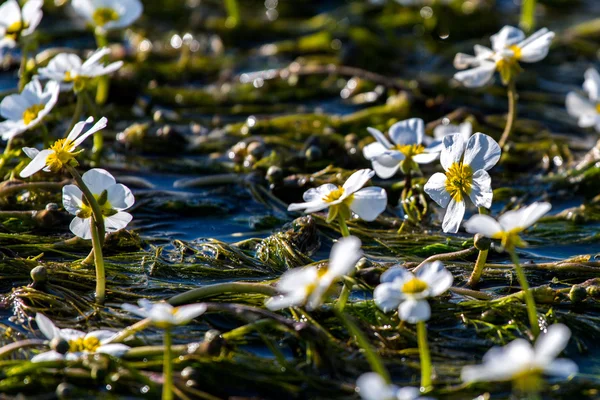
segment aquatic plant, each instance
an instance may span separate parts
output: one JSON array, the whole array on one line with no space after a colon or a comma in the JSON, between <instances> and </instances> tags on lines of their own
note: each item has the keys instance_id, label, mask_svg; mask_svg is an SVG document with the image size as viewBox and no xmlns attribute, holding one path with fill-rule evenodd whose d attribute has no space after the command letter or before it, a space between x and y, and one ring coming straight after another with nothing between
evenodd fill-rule
<instances>
[{"instance_id":1,"label":"aquatic plant","mask_svg":"<svg viewBox=\"0 0 600 400\"><path fill-rule=\"evenodd\" d=\"M586 70L584 75L585 79L583 84L583 88L589 98L584 98L576 92L569 92L566 97L566 108L570 115L578 119L578 125L583 128L593 127L598 132L600 132L600 75L597 70L591 68Z\"/></svg>"}]
</instances>

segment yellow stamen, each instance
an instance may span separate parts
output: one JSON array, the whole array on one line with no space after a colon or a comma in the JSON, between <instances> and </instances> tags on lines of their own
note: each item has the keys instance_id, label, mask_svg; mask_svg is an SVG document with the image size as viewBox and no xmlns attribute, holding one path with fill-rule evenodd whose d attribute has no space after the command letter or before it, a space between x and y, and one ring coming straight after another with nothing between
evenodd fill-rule
<instances>
[{"instance_id":1,"label":"yellow stamen","mask_svg":"<svg viewBox=\"0 0 600 400\"><path fill-rule=\"evenodd\" d=\"M412 279L406 282L402 285L402 292L403 292L407 294L415 294L420 293L427 289L428 287L427 283L415 277L415 278Z\"/></svg>"},{"instance_id":2,"label":"yellow stamen","mask_svg":"<svg viewBox=\"0 0 600 400\"><path fill-rule=\"evenodd\" d=\"M600 103L597 103L595 107L597 112L600 113Z\"/></svg>"},{"instance_id":3,"label":"yellow stamen","mask_svg":"<svg viewBox=\"0 0 600 400\"><path fill-rule=\"evenodd\" d=\"M394 146L394 149L400 152L408 159L412 158L415 155L420 154L424 152L425 148L423 145L419 144L410 144L408 145L398 145Z\"/></svg>"},{"instance_id":4,"label":"yellow stamen","mask_svg":"<svg viewBox=\"0 0 600 400\"><path fill-rule=\"evenodd\" d=\"M25 125L29 125L32 121L36 119L39 113L40 112L44 109L45 105L43 104L38 104L31 106L24 111L22 117L23 120Z\"/></svg>"},{"instance_id":5,"label":"yellow stamen","mask_svg":"<svg viewBox=\"0 0 600 400\"><path fill-rule=\"evenodd\" d=\"M104 217L108 217L116 214L118 211L114 209L109 200L108 202L106 191L102 192L104 193L98 194L93 194L100 207L101 212ZM80 218L90 218L93 213L91 206L84 201L82 205L80 210L77 215Z\"/></svg>"},{"instance_id":6,"label":"yellow stamen","mask_svg":"<svg viewBox=\"0 0 600 400\"><path fill-rule=\"evenodd\" d=\"M517 45L513 45L508 48L513 51L514 56L513 56L515 60L520 60L520 59L522 55L522 51Z\"/></svg>"},{"instance_id":7,"label":"yellow stamen","mask_svg":"<svg viewBox=\"0 0 600 400\"><path fill-rule=\"evenodd\" d=\"M53 152L49 154L46 160L46 164L52 172L57 172L62 169L64 165L68 163L74 158L75 154L72 152L74 148L73 142L69 140L65 139L59 139L50 148Z\"/></svg>"},{"instance_id":8,"label":"yellow stamen","mask_svg":"<svg viewBox=\"0 0 600 400\"><path fill-rule=\"evenodd\" d=\"M450 167L446 173L446 180L445 189L455 201L459 202L463 200L463 196L471 194L472 186L473 171L471 167L461 162L454 162Z\"/></svg>"},{"instance_id":9,"label":"yellow stamen","mask_svg":"<svg viewBox=\"0 0 600 400\"><path fill-rule=\"evenodd\" d=\"M100 346L100 342L98 338L94 337L87 337L85 338L82 337L69 341L69 352L82 352L84 351L89 352L95 352Z\"/></svg>"},{"instance_id":10,"label":"yellow stamen","mask_svg":"<svg viewBox=\"0 0 600 400\"><path fill-rule=\"evenodd\" d=\"M21 31L27 28L29 24L23 23L23 22L19 20L19 21L15 22L9 26L8 27L5 32L5 36L14 40L17 40L19 35Z\"/></svg>"},{"instance_id":11,"label":"yellow stamen","mask_svg":"<svg viewBox=\"0 0 600 400\"><path fill-rule=\"evenodd\" d=\"M501 240L501 244L504 249L510 251L516 247L523 247L527 244L520 238L519 233L523 230L520 228L516 228L510 231L505 231L499 232L493 235L491 239L497 239Z\"/></svg>"},{"instance_id":12,"label":"yellow stamen","mask_svg":"<svg viewBox=\"0 0 600 400\"><path fill-rule=\"evenodd\" d=\"M117 21L120 17L118 13L112 8L107 7L103 7L95 10L92 16L92 18L96 26L100 26L101 27L112 21Z\"/></svg>"},{"instance_id":13,"label":"yellow stamen","mask_svg":"<svg viewBox=\"0 0 600 400\"><path fill-rule=\"evenodd\" d=\"M346 189L342 188L344 187L338 186L338 188L332 191L323 197L323 201L330 203L340 199L344 194Z\"/></svg>"},{"instance_id":14,"label":"yellow stamen","mask_svg":"<svg viewBox=\"0 0 600 400\"><path fill-rule=\"evenodd\" d=\"M540 391L543 385L542 372L539 368L534 368L527 370L523 371L517 374L513 378L513 386L516 391L523 393L536 393Z\"/></svg>"}]
</instances>

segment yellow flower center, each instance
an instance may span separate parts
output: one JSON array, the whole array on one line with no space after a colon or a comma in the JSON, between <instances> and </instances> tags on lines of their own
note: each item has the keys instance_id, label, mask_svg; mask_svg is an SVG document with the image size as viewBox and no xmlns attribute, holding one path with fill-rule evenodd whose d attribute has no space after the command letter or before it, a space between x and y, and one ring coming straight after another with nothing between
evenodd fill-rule
<instances>
[{"instance_id":1,"label":"yellow flower center","mask_svg":"<svg viewBox=\"0 0 600 400\"><path fill-rule=\"evenodd\" d=\"M75 92L80 92L84 89L85 89L87 83L89 79L88 77L77 75L74 76L71 72L72 71L66 71L64 77L64 81L68 83L73 83Z\"/></svg>"},{"instance_id":2,"label":"yellow flower center","mask_svg":"<svg viewBox=\"0 0 600 400\"><path fill-rule=\"evenodd\" d=\"M108 217L116 214L118 211L114 209L110 203L107 198L107 191L105 190L100 194L94 194L94 197L100 207L100 211L104 217ZM83 203L80 210L77 214L78 217L84 219L92 217L93 212L91 207L84 196L83 199Z\"/></svg>"},{"instance_id":3,"label":"yellow flower center","mask_svg":"<svg viewBox=\"0 0 600 400\"><path fill-rule=\"evenodd\" d=\"M402 285L402 292L406 293L407 294L415 294L420 293L426 290L428 287L427 283L415 277L415 278L412 279L406 282Z\"/></svg>"},{"instance_id":4,"label":"yellow flower center","mask_svg":"<svg viewBox=\"0 0 600 400\"><path fill-rule=\"evenodd\" d=\"M520 238L519 233L523 230L520 228L516 228L510 231L506 231L499 232L493 235L491 239L497 239L501 240L502 247L508 251L512 251L516 247L523 247L527 244Z\"/></svg>"},{"instance_id":5,"label":"yellow flower center","mask_svg":"<svg viewBox=\"0 0 600 400\"><path fill-rule=\"evenodd\" d=\"M44 109L45 105L43 104L37 104L31 106L24 111L22 117L23 120L25 125L29 125L32 121L36 119L39 113L40 112Z\"/></svg>"},{"instance_id":6,"label":"yellow flower center","mask_svg":"<svg viewBox=\"0 0 600 400\"><path fill-rule=\"evenodd\" d=\"M19 21L15 22L9 26L8 27L5 32L5 36L14 40L17 40L18 36L21 32L23 30L27 28L29 24L23 23L23 22L19 20Z\"/></svg>"},{"instance_id":7,"label":"yellow flower center","mask_svg":"<svg viewBox=\"0 0 600 400\"><path fill-rule=\"evenodd\" d=\"M72 141L65 139L58 139L50 148L53 152L49 154L46 160L46 164L52 172L58 172L63 166L71 161L77 153L72 153L74 146Z\"/></svg>"},{"instance_id":8,"label":"yellow flower center","mask_svg":"<svg viewBox=\"0 0 600 400\"><path fill-rule=\"evenodd\" d=\"M471 167L461 162L454 162L450 167L446 173L446 177L447 177L445 186L446 190L455 201L459 202L463 200L463 195L470 195L472 188L472 182L473 172Z\"/></svg>"},{"instance_id":9,"label":"yellow flower center","mask_svg":"<svg viewBox=\"0 0 600 400\"><path fill-rule=\"evenodd\" d=\"M323 201L330 203L338 200L344 195L345 191L344 187L338 186L338 188L332 191L323 197Z\"/></svg>"},{"instance_id":10,"label":"yellow flower center","mask_svg":"<svg viewBox=\"0 0 600 400\"><path fill-rule=\"evenodd\" d=\"M514 389L519 392L524 393L536 393L543 388L542 370L538 368L532 368L520 372L514 376L512 381Z\"/></svg>"},{"instance_id":11,"label":"yellow flower center","mask_svg":"<svg viewBox=\"0 0 600 400\"><path fill-rule=\"evenodd\" d=\"M518 62L523 54L521 50L518 46L514 45L507 48L513 52L513 54L511 57L503 57L496 62L496 67L500 74L504 84L508 84L508 82L519 74L522 70Z\"/></svg>"},{"instance_id":12,"label":"yellow flower center","mask_svg":"<svg viewBox=\"0 0 600 400\"><path fill-rule=\"evenodd\" d=\"M521 49L516 45L513 45L509 47L509 50L512 50L514 56L513 56L515 60L520 60L522 53Z\"/></svg>"},{"instance_id":13,"label":"yellow flower center","mask_svg":"<svg viewBox=\"0 0 600 400\"><path fill-rule=\"evenodd\" d=\"M94 352L101 346L99 339L95 337L82 337L69 341L69 352Z\"/></svg>"},{"instance_id":14,"label":"yellow flower center","mask_svg":"<svg viewBox=\"0 0 600 400\"><path fill-rule=\"evenodd\" d=\"M600 102L598 103L597 103L595 107L597 112L600 113Z\"/></svg>"},{"instance_id":15,"label":"yellow flower center","mask_svg":"<svg viewBox=\"0 0 600 400\"><path fill-rule=\"evenodd\" d=\"M96 26L103 26L109 22L118 20L120 16L113 8L107 7L102 7L95 10L92 16L92 18Z\"/></svg>"},{"instance_id":16,"label":"yellow flower center","mask_svg":"<svg viewBox=\"0 0 600 400\"><path fill-rule=\"evenodd\" d=\"M409 159L416 155L420 154L424 152L425 148L422 144L411 144L407 145L396 145L392 148L402 153L407 159Z\"/></svg>"}]
</instances>

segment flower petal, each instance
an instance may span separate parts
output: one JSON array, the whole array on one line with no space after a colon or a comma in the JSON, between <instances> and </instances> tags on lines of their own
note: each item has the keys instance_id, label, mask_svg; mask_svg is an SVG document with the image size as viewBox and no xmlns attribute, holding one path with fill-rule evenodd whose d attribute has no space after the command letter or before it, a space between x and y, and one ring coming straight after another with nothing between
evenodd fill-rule
<instances>
[{"instance_id":1,"label":"flower petal","mask_svg":"<svg viewBox=\"0 0 600 400\"><path fill-rule=\"evenodd\" d=\"M571 336L571 332L568 327L562 324L553 324L548 328L546 332L539 336L536 341L534 347L536 361L540 366L544 366L554 360L566 347Z\"/></svg>"},{"instance_id":2,"label":"flower petal","mask_svg":"<svg viewBox=\"0 0 600 400\"><path fill-rule=\"evenodd\" d=\"M429 319L431 315L431 310L429 304L426 300L419 300L407 299L399 305L398 311L400 319L409 323L414 324L418 322L430 320Z\"/></svg>"},{"instance_id":3,"label":"flower petal","mask_svg":"<svg viewBox=\"0 0 600 400\"><path fill-rule=\"evenodd\" d=\"M492 44L492 47L495 52L500 52L500 51L518 43L524 40L525 36L524 32L517 28L510 26L504 26L498 33L491 36L490 40Z\"/></svg>"},{"instance_id":4,"label":"flower petal","mask_svg":"<svg viewBox=\"0 0 600 400\"><path fill-rule=\"evenodd\" d=\"M439 260L434 262L425 264L421 267L416 274L418 278L427 283L429 291L428 296L434 297L446 292L451 286L453 282L453 275L444 266Z\"/></svg>"},{"instance_id":5,"label":"flower petal","mask_svg":"<svg viewBox=\"0 0 600 400\"><path fill-rule=\"evenodd\" d=\"M381 275L380 280L383 283L389 283L393 282L397 285L401 286L405 282L410 280L414 278L414 275L404 267L397 265L390 268Z\"/></svg>"},{"instance_id":6,"label":"flower petal","mask_svg":"<svg viewBox=\"0 0 600 400\"><path fill-rule=\"evenodd\" d=\"M99 168L95 168L90 170L83 174L82 178L84 182L88 187L92 194L98 195L111 186L117 184L115 179L108 171Z\"/></svg>"},{"instance_id":7,"label":"flower petal","mask_svg":"<svg viewBox=\"0 0 600 400\"><path fill-rule=\"evenodd\" d=\"M438 172L431 176L425 185L424 190L440 207L445 208L447 207L451 199L450 195L446 189L446 184L447 178L445 174Z\"/></svg>"},{"instance_id":8,"label":"flower petal","mask_svg":"<svg viewBox=\"0 0 600 400\"><path fill-rule=\"evenodd\" d=\"M550 46L555 34L544 27L533 34L523 42L518 44L518 46L521 50L520 58L518 59L521 61L530 63L537 62L543 59L547 56Z\"/></svg>"},{"instance_id":9,"label":"flower petal","mask_svg":"<svg viewBox=\"0 0 600 400\"><path fill-rule=\"evenodd\" d=\"M129 224L133 218L131 214L126 212L120 211L115 214L109 217L105 217L105 224L106 232L109 233L115 232L125 228Z\"/></svg>"},{"instance_id":10,"label":"flower petal","mask_svg":"<svg viewBox=\"0 0 600 400\"><path fill-rule=\"evenodd\" d=\"M421 144L423 140L425 129L423 120L419 118L412 118L410 119L398 122L392 125L389 130L389 135L391 139L395 144L402 145Z\"/></svg>"},{"instance_id":11,"label":"flower petal","mask_svg":"<svg viewBox=\"0 0 600 400\"><path fill-rule=\"evenodd\" d=\"M389 312L397 308L400 304L405 298L404 293L400 289L399 285L395 283L386 282L379 285L374 289L373 298L375 303L381 310L385 312Z\"/></svg>"},{"instance_id":12,"label":"flower petal","mask_svg":"<svg viewBox=\"0 0 600 400\"><path fill-rule=\"evenodd\" d=\"M101 345L96 349L96 353L107 354L119 358L123 357L131 348L129 346L119 343L110 343L112 344Z\"/></svg>"},{"instance_id":13,"label":"flower petal","mask_svg":"<svg viewBox=\"0 0 600 400\"><path fill-rule=\"evenodd\" d=\"M501 154L501 149L497 142L489 136L482 133L476 133L470 137L466 145L464 156L464 164L470 165L473 171L482 170L489 170L499 161Z\"/></svg>"},{"instance_id":14,"label":"flower petal","mask_svg":"<svg viewBox=\"0 0 600 400\"><path fill-rule=\"evenodd\" d=\"M60 329L56 327L52 321L47 317L41 313L37 313L35 319L39 329L45 337L49 340L51 340L56 337L60 337Z\"/></svg>"},{"instance_id":15,"label":"flower petal","mask_svg":"<svg viewBox=\"0 0 600 400\"><path fill-rule=\"evenodd\" d=\"M497 234L503 231L502 226L493 218L487 215L476 214L469 219L464 225L465 229L468 233L476 234L478 233L486 237L490 238L494 238L496 234Z\"/></svg>"},{"instance_id":16,"label":"flower petal","mask_svg":"<svg viewBox=\"0 0 600 400\"><path fill-rule=\"evenodd\" d=\"M600 75L597 70L593 68L589 68L589 69L585 71L584 75L585 79L583 86L583 88L586 92L591 100L595 102L600 102Z\"/></svg>"},{"instance_id":17,"label":"flower petal","mask_svg":"<svg viewBox=\"0 0 600 400\"><path fill-rule=\"evenodd\" d=\"M360 190L355 193L350 207L351 211L356 214L365 221L374 221L380 214L384 212L387 206L387 194L385 190L379 187L368 187Z\"/></svg>"},{"instance_id":18,"label":"flower petal","mask_svg":"<svg viewBox=\"0 0 600 400\"><path fill-rule=\"evenodd\" d=\"M443 141L444 148L440 155L440 162L445 171L448 171L454 163L459 163L462 159L465 148L465 143L463 140L461 135L456 134L452 135L444 136Z\"/></svg>"},{"instance_id":19,"label":"flower petal","mask_svg":"<svg viewBox=\"0 0 600 400\"><path fill-rule=\"evenodd\" d=\"M560 359L556 359L545 365L544 372L545 374L554 376L566 379L578 372L578 367L576 363L571 360L562 358Z\"/></svg>"},{"instance_id":20,"label":"flower petal","mask_svg":"<svg viewBox=\"0 0 600 400\"><path fill-rule=\"evenodd\" d=\"M337 189L336 185L328 183L315 188L308 189L303 195L303 200L306 202L312 202L317 200L321 200L326 196L333 191Z\"/></svg>"},{"instance_id":21,"label":"flower petal","mask_svg":"<svg viewBox=\"0 0 600 400\"><path fill-rule=\"evenodd\" d=\"M415 162L419 164L428 164L434 161L438 158L440 154L438 152L434 151L427 151L422 153L415 155L412 157ZM428 150L432 150L429 147Z\"/></svg>"},{"instance_id":22,"label":"flower petal","mask_svg":"<svg viewBox=\"0 0 600 400\"><path fill-rule=\"evenodd\" d=\"M95 133L105 128L107 124L107 118L103 117L87 131L76 139L74 142L74 146L76 147L80 145L86 138ZM90 122L94 121L89 119L85 121Z\"/></svg>"},{"instance_id":23,"label":"flower petal","mask_svg":"<svg viewBox=\"0 0 600 400\"><path fill-rule=\"evenodd\" d=\"M385 146L378 142L374 142L367 145L363 147L363 155L367 160L371 160L376 157L381 155L387 151L388 150Z\"/></svg>"},{"instance_id":24,"label":"flower petal","mask_svg":"<svg viewBox=\"0 0 600 400\"><path fill-rule=\"evenodd\" d=\"M464 200L458 201L451 199L448 205L442 224L442 228L444 232L449 233L457 233L459 229L465 213L466 206Z\"/></svg>"},{"instance_id":25,"label":"flower petal","mask_svg":"<svg viewBox=\"0 0 600 400\"><path fill-rule=\"evenodd\" d=\"M82 209L83 203L83 192L75 185L72 184L63 186L63 205L66 211L73 215L77 215L78 212Z\"/></svg>"},{"instance_id":26,"label":"flower petal","mask_svg":"<svg viewBox=\"0 0 600 400\"><path fill-rule=\"evenodd\" d=\"M578 124L580 127L585 128L594 126L599 115L598 111L596 109L594 104L587 99L574 92L569 92L566 97L566 108L569 115L578 118Z\"/></svg>"},{"instance_id":27,"label":"flower petal","mask_svg":"<svg viewBox=\"0 0 600 400\"><path fill-rule=\"evenodd\" d=\"M49 155L55 151L46 149L37 153L37 154L33 159L19 174L22 178L26 178L38 172L46 167L46 161Z\"/></svg>"},{"instance_id":28,"label":"flower petal","mask_svg":"<svg viewBox=\"0 0 600 400\"><path fill-rule=\"evenodd\" d=\"M487 62L482 62L480 66L455 73L453 78L458 81L463 85L468 88L474 88L481 87L487 84L492 78L496 69L496 64L493 62L489 62L485 61Z\"/></svg>"},{"instance_id":29,"label":"flower petal","mask_svg":"<svg viewBox=\"0 0 600 400\"><path fill-rule=\"evenodd\" d=\"M361 399L366 400L384 400L396 398L396 393L398 389L396 386L387 384L383 378L378 374L374 372L369 372L361 375L357 380L356 385Z\"/></svg>"},{"instance_id":30,"label":"flower petal","mask_svg":"<svg viewBox=\"0 0 600 400\"><path fill-rule=\"evenodd\" d=\"M371 127L366 128L370 134L375 138L377 142L387 149L391 149L392 145L381 131Z\"/></svg>"},{"instance_id":31,"label":"flower petal","mask_svg":"<svg viewBox=\"0 0 600 400\"><path fill-rule=\"evenodd\" d=\"M330 255L329 264L326 274L330 274L334 277L340 277L348 274L355 269L356 264L363 255L361 248L361 240L354 236L341 237L332 247Z\"/></svg>"},{"instance_id":32,"label":"flower petal","mask_svg":"<svg viewBox=\"0 0 600 400\"><path fill-rule=\"evenodd\" d=\"M107 188L107 198L113 208L120 211L125 210L131 207L135 203L135 199L130 189L124 185L120 184L116 184Z\"/></svg>"},{"instance_id":33,"label":"flower petal","mask_svg":"<svg viewBox=\"0 0 600 400\"><path fill-rule=\"evenodd\" d=\"M288 206L288 211L303 211L306 213L311 213L320 211L329 207L329 204L322 200L316 200L311 202L297 203L293 203Z\"/></svg>"},{"instance_id":34,"label":"flower petal","mask_svg":"<svg viewBox=\"0 0 600 400\"><path fill-rule=\"evenodd\" d=\"M203 303L198 304L193 304L177 307L174 313L174 317L176 324L181 325L189 323L192 320L203 314L207 309L207 305Z\"/></svg>"},{"instance_id":35,"label":"flower petal","mask_svg":"<svg viewBox=\"0 0 600 400\"><path fill-rule=\"evenodd\" d=\"M344 184L343 187L345 190L345 197L346 197L356 192L364 186L375 174L374 170L368 169L361 169L352 174Z\"/></svg>"},{"instance_id":36,"label":"flower petal","mask_svg":"<svg viewBox=\"0 0 600 400\"><path fill-rule=\"evenodd\" d=\"M476 171L473 175L472 180L471 192L468 194L471 200L475 206L480 207L490 208L492 204L493 194L491 183L491 178L486 170L481 169Z\"/></svg>"},{"instance_id":37,"label":"flower petal","mask_svg":"<svg viewBox=\"0 0 600 400\"><path fill-rule=\"evenodd\" d=\"M85 121L81 121L76 123L70 132L67 137L67 141L71 141L72 143L74 140L78 138L86 124L93 122L93 117L88 117Z\"/></svg>"},{"instance_id":38,"label":"flower petal","mask_svg":"<svg viewBox=\"0 0 600 400\"><path fill-rule=\"evenodd\" d=\"M64 356L61 354L53 350L46 352L37 355L31 358L31 362L35 363L42 362L47 362L63 360Z\"/></svg>"},{"instance_id":39,"label":"flower petal","mask_svg":"<svg viewBox=\"0 0 600 400\"><path fill-rule=\"evenodd\" d=\"M92 238L91 227L90 222L91 224L91 218L83 219L75 216L71 222L69 227L72 233L77 236L85 240L91 240Z\"/></svg>"}]
</instances>

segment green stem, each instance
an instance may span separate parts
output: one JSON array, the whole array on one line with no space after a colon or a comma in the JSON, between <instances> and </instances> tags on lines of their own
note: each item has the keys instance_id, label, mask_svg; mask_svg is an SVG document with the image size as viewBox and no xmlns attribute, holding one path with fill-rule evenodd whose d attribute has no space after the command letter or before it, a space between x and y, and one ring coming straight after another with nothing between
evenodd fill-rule
<instances>
[{"instance_id":1,"label":"green stem","mask_svg":"<svg viewBox=\"0 0 600 400\"><path fill-rule=\"evenodd\" d=\"M0 159L0 168L4 167L4 166L9 158L10 153L12 149L12 146L14 137L11 137L7 142L6 146L2 155Z\"/></svg>"},{"instance_id":2,"label":"green stem","mask_svg":"<svg viewBox=\"0 0 600 400\"><path fill-rule=\"evenodd\" d=\"M479 249L480 248L478 256L471 275L468 280L467 285L471 287L475 287L478 283L484 270L488 255L489 251L489 246L482 247L478 245ZM479 214L487 215L487 210L483 207L479 207ZM475 242L477 239L476 235Z\"/></svg>"},{"instance_id":3,"label":"green stem","mask_svg":"<svg viewBox=\"0 0 600 400\"><path fill-rule=\"evenodd\" d=\"M535 16L536 0L522 0L520 21L519 25L525 32L529 33L534 29L535 23Z\"/></svg>"},{"instance_id":4,"label":"green stem","mask_svg":"<svg viewBox=\"0 0 600 400\"><path fill-rule=\"evenodd\" d=\"M514 124L516 119L517 111L517 96L515 79L514 78L509 81L507 88L508 103L508 107L509 105L506 125L500 140L499 144L501 148L505 145L513 129Z\"/></svg>"},{"instance_id":5,"label":"green stem","mask_svg":"<svg viewBox=\"0 0 600 400\"><path fill-rule=\"evenodd\" d=\"M343 237L347 237L350 236L350 233L346 222L343 216L339 213L338 212L338 217L337 215L339 226L340 226L340 230Z\"/></svg>"},{"instance_id":6,"label":"green stem","mask_svg":"<svg viewBox=\"0 0 600 400\"><path fill-rule=\"evenodd\" d=\"M92 237L92 244L93 248L95 265L96 275L96 302L99 304L104 304L105 299L106 285L105 270L102 251L102 245L100 241L99 229L93 218L90 218L91 229Z\"/></svg>"},{"instance_id":7,"label":"green stem","mask_svg":"<svg viewBox=\"0 0 600 400\"><path fill-rule=\"evenodd\" d=\"M28 82L27 72L28 52L28 47L21 39L21 61L19 69L19 81L18 86L19 92L22 92L25 86Z\"/></svg>"},{"instance_id":8,"label":"green stem","mask_svg":"<svg viewBox=\"0 0 600 400\"><path fill-rule=\"evenodd\" d=\"M50 141L50 137L49 132L47 127L44 123L40 123L40 128L42 132L42 139L45 148L49 148L51 145Z\"/></svg>"},{"instance_id":9,"label":"green stem","mask_svg":"<svg viewBox=\"0 0 600 400\"><path fill-rule=\"evenodd\" d=\"M225 6L228 16L226 23L227 28L234 28L239 23L240 17L240 13L239 6L237 0L224 0Z\"/></svg>"},{"instance_id":10,"label":"green stem","mask_svg":"<svg viewBox=\"0 0 600 400\"><path fill-rule=\"evenodd\" d=\"M538 324L536 307L534 298L529 286L528 282L523 270L516 252L513 250L509 252L512 261L514 265L518 280L522 290L523 290L528 314L530 324L533 335L536 338L539 334L539 326Z\"/></svg>"},{"instance_id":11,"label":"green stem","mask_svg":"<svg viewBox=\"0 0 600 400\"><path fill-rule=\"evenodd\" d=\"M94 133L93 136L93 146L92 150L93 156L93 161L97 163L100 161L100 157L103 149L104 141L102 130ZM88 108L88 110L92 115L95 120L97 120L99 115L97 105L91 101L90 97L87 91L84 90L79 93L78 97L82 97L84 101Z\"/></svg>"},{"instance_id":12,"label":"green stem","mask_svg":"<svg viewBox=\"0 0 600 400\"><path fill-rule=\"evenodd\" d=\"M354 337L358 345L364 352L364 354L372 370L377 373L389 384L391 384L391 378L385 366L377 353L371 346L364 334L352 320L346 316L343 312L336 310L335 313L348 330Z\"/></svg>"},{"instance_id":13,"label":"green stem","mask_svg":"<svg viewBox=\"0 0 600 400\"><path fill-rule=\"evenodd\" d=\"M163 370L163 383L162 400L173 400L173 376L172 353L172 337L171 332L168 327L164 332L164 347Z\"/></svg>"},{"instance_id":14,"label":"green stem","mask_svg":"<svg viewBox=\"0 0 600 400\"><path fill-rule=\"evenodd\" d=\"M74 113L69 127L66 132L67 136L72 130L76 124L80 119L83 112L84 101L82 96L78 94L76 96L76 103Z\"/></svg>"},{"instance_id":15,"label":"green stem","mask_svg":"<svg viewBox=\"0 0 600 400\"><path fill-rule=\"evenodd\" d=\"M229 282L204 286L176 295L169 299L169 303L174 306L193 303L201 299L225 293L257 293L269 296L273 296L277 294L276 289L269 285L255 283L239 282Z\"/></svg>"},{"instance_id":16,"label":"green stem","mask_svg":"<svg viewBox=\"0 0 600 400\"><path fill-rule=\"evenodd\" d=\"M422 389L427 391L431 389L432 385L432 370L430 353L427 338L427 330L425 321L420 321L416 323L417 332L417 336L419 352L420 356L421 368L421 385Z\"/></svg>"},{"instance_id":17,"label":"green stem","mask_svg":"<svg viewBox=\"0 0 600 400\"><path fill-rule=\"evenodd\" d=\"M110 79L108 75L105 75L98 78L98 82L96 96L96 105L104 105L106 102L108 96ZM104 30L96 29L95 34L96 42L98 48L106 47L108 44L108 40L106 36L106 32ZM106 56L102 58L102 62L106 62L107 57Z\"/></svg>"}]
</instances>

